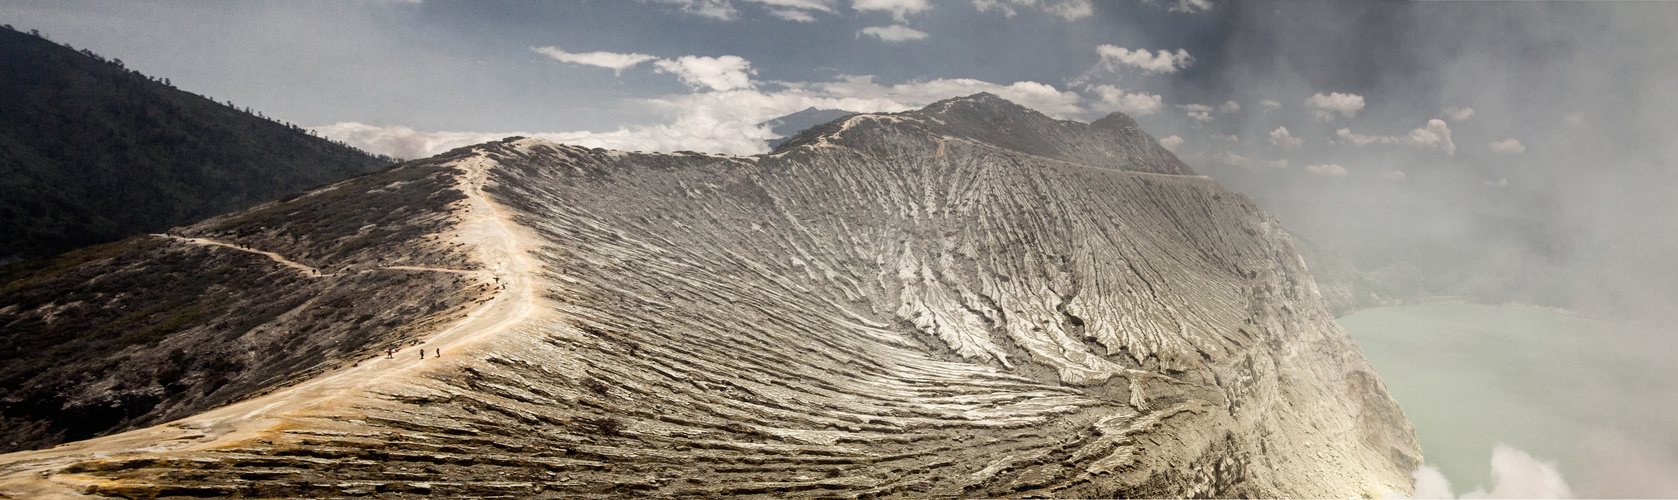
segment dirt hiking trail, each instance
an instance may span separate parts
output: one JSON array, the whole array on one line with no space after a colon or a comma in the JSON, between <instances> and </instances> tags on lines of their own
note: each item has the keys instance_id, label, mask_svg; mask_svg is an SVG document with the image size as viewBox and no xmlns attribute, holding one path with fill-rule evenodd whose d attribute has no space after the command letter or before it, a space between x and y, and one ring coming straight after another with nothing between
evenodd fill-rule
<instances>
[{"instance_id":1,"label":"dirt hiking trail","mask_svg":"<svg viewBox=\"0 0 1678 500\"><path fill-rule=\"evenodd\" d=\"M468 199L467 208L459 213L460 221L448 240L466 244L486 272L399 266L390 268L481 275L491 286L493 296L454 324L419 340L429 355L422 362L413 349L399 350L393 358L382 356L332 371L289 388L165 424L39 450L0 455L0 498L82 498L73 477L51 476L51 472L66 465L86 460L179 450L212 449L238 443L284 427L291 416L351 410L345 401L385 382L397 382L451 366L450 359L465 359L474 344L517 326L552 308L546 306L535 278L538 264L527 251L538 247L534 236L512 221L482 191L494 162L482 157L472 157L454 164L465 172L459 184ZM211 240L164 235L196 244L220 246L260 254L307 274L322 275L319 270L272 253ZM441 360L429 356L441 349Z\"/></svg>"}]
</instances>

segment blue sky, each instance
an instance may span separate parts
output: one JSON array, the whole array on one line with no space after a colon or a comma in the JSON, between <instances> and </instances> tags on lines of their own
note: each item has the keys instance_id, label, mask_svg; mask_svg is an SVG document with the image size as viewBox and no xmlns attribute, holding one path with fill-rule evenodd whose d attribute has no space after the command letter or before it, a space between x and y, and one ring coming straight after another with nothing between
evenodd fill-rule
<instances>
[{"instance_id":1,"label":"blue sky","mask_svg":"<svg viewBox=\"0 0 1678 500\"><path fill-rule=\"evenodd\" d=\"M1678 2L1402 2L1161 0L689 0L106 2L15 0L0 4L0 21L123 60L140 72L170 78L180 88L235 102L373 151L410 158L514 134L624 150L690 150L742 154L765 152L769 132L757 123L808 107L895 112L950 97L987 90L1056 117L1089 121L1116 110L1130 114L1195 168L1260 199L1370 200L1572 220L1616 219L1600 209L1646 214L1650 209L1624 200L1662 200L1677 181L1678 117ZM1590 189L1590 203L1569 203L1563 192Z\"/></svg>"},{"instance_id":2,"label":"blue sky","mask_svg":"<svg viewBox=\"0 0 1678 500\"><path fill-rule=\"evenodd\" d=\"M1412 2L1140 0L687 0L118 2L13 0L0 5L0 21L104 54L188 90L249 107L376 152L411 158L517 133L616 149L751 154L765 151L762 121L812 106L860 111L896 111L985 90L1057 117L1088 121L1113 111L1129 113L1194 167L1259 198L1364 199L1389 197L1403 202L1514 214L1569 211L1559 192L1586 184L1598 194L1627 189L1651 191L1631 199L1663 199L1662 183L1632 182L1642 174L1674 178L1678 106L1678 2ZM1561 218L1604 218L1597 209L1618 200L1593 200Z\"/></svg>"},{"instance_id":3,"label":"blue sky","mask_svg":"<svg viewBox=\"0 0 1678 500\"><path fill-rule=\"evenodd\" d=\"M1156 0L646 0L118 2L13 0L0 4L0 21L125 61L130 68L172 80L178 87L260 111L375 152L410 158L515 134L612 149L750 154L767 151L765 120L814 106L863 112L907 110L941 99L985 90L1059 118L1089 121L1113 111L1127 112L1198 171L1252 197L1299 229L1369 224L1374 217L1439 233L1455 212L1534 220L1600 234L1583 238L1614 242L1652 227L1678 227L1662 203L1678 194L1678 91L1678 2L1409 2ZM1357 205L1361 210L1306 208L1302 204ZM1678 248L1678 235L1660 245Z\"/></svg>"},{"instance_id":4,"label":"blue sky","mask_svg":"<svg viewBox=\"0 0 1678 500\"><path fill-rule=\"evenodd\" d=\"M1193 162L1253 169L1288 169L1330 177L1392 178L1414 161L1499 163L1527 154L1539 137L1568 131L1532 130L1531 123L1579 122L1626 109L1633 97L1645 108L1671 66L1630 82L1621 100L1587 87L1656 56L1638 54L1675 40L1668 29L1678 10L1668 5L1483 2L1227 2L1215 0L703 0L471 2L372 0L340 2L72 2L19 0L0 6L0 20L123 60L142 72L171 78L179 87L245 105L383 153L412 157L511 133L535 134L595 146L650 150L686 149L745 154L761 151L762 120L812 106L895 112L956 95L988 90L1057 117L1088 121L1114 110L1130 113ZM1355 164L1373 151L1396 158L1378 166ZM1624 57L1581 57L1613 45ZM1667 36L1624 47L1636 37L1665 30Z\"/></svg>"},{"instance_id":5,"label":"blue sky","mask_svg":"<svg viewBox=\"0 0 1678 500\"><path fill-rule=\"evenodd\" d=\"M1266 115L1264 140L1288 119L1312 115L1304 99L1320 94L1364 97L1362 108L1335 112L1354 133L1403 137L1448 107L1473 107L1473 100L1433 92L1441 62L1458 56L1440 45L1469 44L1537 60L1582 48L1486 23L1602 17L1602 13L1497 5L1325 2L1092 2L1088 0L680 0L645 2L373 2L110 3L9 2L0 11L8 22L128 61L132 68L172 78L178 86L362 141L387 153L434 153L445 144L395 142L387 128L413 128L415 140L440 133L547 133L608 146L751 153L742 121L755 122L809 106L854 107L854 111L894 111L966 92L992 91L1058 117L1093 119L1109 111L1126 111L1163 135L1201 144L1200 137L1239 135L1252 114ZM639 64L615 70L583 54L642 54ZM748 81L725 89L706 84L705 73ZM708 103L733 110L698 116L688 108ZM1289 133L1335 134L1295 121ZM1380 114L1395 122L1358 122L1359 115Z\"/></svg>"}]
</instances>

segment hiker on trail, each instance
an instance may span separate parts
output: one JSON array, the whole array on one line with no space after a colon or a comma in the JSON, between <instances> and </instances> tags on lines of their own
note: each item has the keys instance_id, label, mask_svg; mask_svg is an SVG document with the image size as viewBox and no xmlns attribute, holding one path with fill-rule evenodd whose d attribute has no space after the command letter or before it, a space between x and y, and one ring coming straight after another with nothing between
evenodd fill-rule
<instances>
[{"instance_id":1,"label":"hiker on trail","mask_svg":"<svg viewBox=\"0 0 1678 500\"><path fill-rule=\"evenodd\" d=\"M436 348L436 353L435 357L438 358L440 358L440 348L438 348L437 350Z\"/></svg>"},{"instance_id":2,"label":"hiker on trail","mask_svg":"<svg viewBox=\"0 0 1678 500\"><path fill-rule=\"evenodd\" d=\"M424 348L419 350L420 357L421 361L425 359L425 352Z\"/></svg>"},{"instance_id":3,"label":"hiker on trail","mask_svg":"<svg viewBox=\"0 0 1678 500\"><path fill-rule=\"evenodd\" d=\"M389 359L393 356L393 351L389 349L387 349L386 354L386 358Z\"/></svg>"}]
</instances>

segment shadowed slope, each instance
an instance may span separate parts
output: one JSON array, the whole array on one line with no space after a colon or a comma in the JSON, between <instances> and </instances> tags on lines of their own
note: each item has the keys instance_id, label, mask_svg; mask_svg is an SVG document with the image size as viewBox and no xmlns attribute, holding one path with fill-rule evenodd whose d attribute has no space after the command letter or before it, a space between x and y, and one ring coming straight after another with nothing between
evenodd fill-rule
<instances>
[{"instance_id":1,"label":"shadowed slope","mask_svg":"<svg viewBox=\"0 0 1678 500\"><path fill-rule=\"evenodd\" d=\"M455 316L481 285L470 277L426 269L468 266L461 252L435 242L436 234L452 228L450 216L464 195L452 188L459 173L435 160L415 162L173 231L172 235L144 235L47 259L0 267L0 451L30 449L161 423L269 391L403 343L441 321Z\"/></svg>"},{"instance_id":2,"label":"shadowed slope","mask_svg":"<svg viewBox=\"0 0 1678 500\"><path fill-rule=\"evenodd\" d=\"M287 193L373 171L389 162L312 135L301 128L272 121L152 79L84 50L79 52L39 37L7 28L0 29L0 265L18 259L44 256L193 222L230 211L244 209Z\"/></svg>"}]
</instances>

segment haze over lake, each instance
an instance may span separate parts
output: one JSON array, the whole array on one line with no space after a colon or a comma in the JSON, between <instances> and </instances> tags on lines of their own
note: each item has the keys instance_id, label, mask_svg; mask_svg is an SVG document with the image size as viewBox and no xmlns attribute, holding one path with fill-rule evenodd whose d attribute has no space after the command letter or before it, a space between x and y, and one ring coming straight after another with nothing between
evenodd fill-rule
<instances>
[{"instance_id":1,"label":"haze over lake","mask_svg":"<svg viewBox=\"0 0 1678 500\"><path fill-rule=\"evenodd\" d=\"M1458 493L1493 488L1490 453L1498 442L1528 452L1537 460L1555 462L1574 492L1584 497L1678 495L1677 465L1678 444L1666 439L1678 424L1678 368L1669 357L1672 340L1646 327L1594 320L1537 308L1444 303L1368 309L1337 320L1360 343L1415 427L1428 464L1442 472Z\"/></svg>"}]
</instances>

